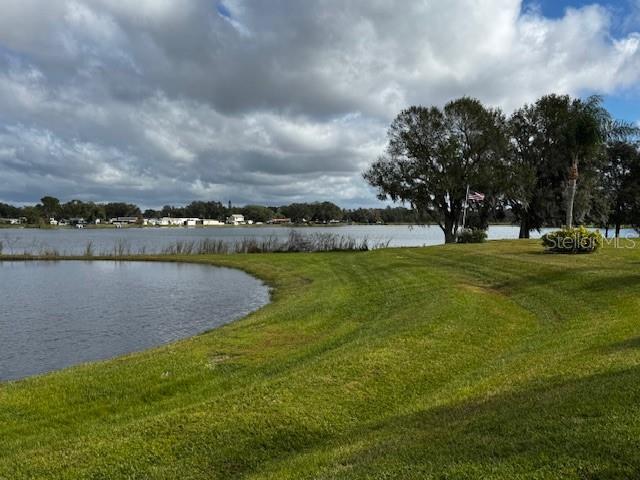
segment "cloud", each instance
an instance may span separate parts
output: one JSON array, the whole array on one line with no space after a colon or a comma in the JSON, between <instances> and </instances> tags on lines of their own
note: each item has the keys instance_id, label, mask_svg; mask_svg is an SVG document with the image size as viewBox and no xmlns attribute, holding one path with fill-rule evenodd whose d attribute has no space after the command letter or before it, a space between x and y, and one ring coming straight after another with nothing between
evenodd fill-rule
<instances>
[{"instance_id":1,"label":"cloud","mask_svg":"<svg viewBox=\"0 0 640 480\"><path fill-rule=\"evenodd\" d=\"M518 0L453 0L446 2L405 1L402 6L381 0L329 0L321 2L227 0L220 4L207 0L60 0L52 3L35 0L4 0L0 24L0 199L7 201L34 201L44 194L100 200L124 199L151 206L200 198L252 202L280 203L328 198L344 205L376 204L374 193L363 184L359 173L383 150L388 123L401 108L411 104L441 104L460 95L474 95L486 102L510 110L547 92L612 93L637 86L640 74L640 36L628 20L622 30L620 11L596 5L567 9L562 18L545 18L537 8L523 8Z\"/></svg>"}]
</instances>

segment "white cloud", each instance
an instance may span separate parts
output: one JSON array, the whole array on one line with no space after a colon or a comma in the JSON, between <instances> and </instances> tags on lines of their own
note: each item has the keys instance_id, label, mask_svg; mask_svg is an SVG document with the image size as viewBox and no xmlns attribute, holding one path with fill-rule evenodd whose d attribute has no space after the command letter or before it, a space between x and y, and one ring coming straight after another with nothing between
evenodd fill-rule
<instances>
[{"instance_id":1,"label":"white cloud","mask_svg":"<svg viewBox=\"0 0 640 480\"><path fill-rule=\"evenodd\" d=\"M383 149L387 124L400 109L410 104L442 104L454 97L468 94L509 110L546 93L610 92L638 86L640 74L640 36L628 21L622 31L615 30L622 22L617 11L596 5L567 10L563 17L549 20L534 8L523 12L519 0L453 0L446 2L403 2L402 6L382 0L330 0L321 2L225 0L223 16L211 0L66 0L43 2L36 0L5 0L0 25L0 167L8 180L0 184L0 198L39 196L43 193L135 199L149 205L201 197L247 202L328 199L345 203L375 202L373 193L361 182L360 173ZM46 176L47 182L33 183L39 174Z\"/></svg>"}]
</instances>

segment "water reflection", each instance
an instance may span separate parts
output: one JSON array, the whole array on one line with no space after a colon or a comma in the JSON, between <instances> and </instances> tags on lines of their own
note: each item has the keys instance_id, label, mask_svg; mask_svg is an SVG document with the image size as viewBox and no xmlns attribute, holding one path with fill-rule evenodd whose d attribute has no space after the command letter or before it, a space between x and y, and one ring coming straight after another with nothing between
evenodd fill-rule
<instances>
[{"instance_id":1,"label":"water reflection","mask_svg":"<svg viewBox=\"0 0 640 480\"><path fill-rule=\"evenodd\" d=\"M0 380L14 379L58 369L82 362L107 358L151 347L196 334L244 316L267 303L269 298L268 288L260 281L243 272L231 269L191 264L99 261L61 262L0 262Z\"/></svg>"}]
</instances>

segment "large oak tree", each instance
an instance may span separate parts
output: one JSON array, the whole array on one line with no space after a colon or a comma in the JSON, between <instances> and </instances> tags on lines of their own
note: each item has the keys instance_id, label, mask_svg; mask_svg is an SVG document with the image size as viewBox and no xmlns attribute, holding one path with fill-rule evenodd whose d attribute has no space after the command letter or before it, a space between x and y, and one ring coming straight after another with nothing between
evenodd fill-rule
<instances>
[{"instance_id":1,"label":"large oak tree","mask_svg":"<svg viewBox=\"0 0 640 480\"><path fill-rule=\"evenodd\" d=\"M476 99L464 97L448 103L444 108L413 106L402 111L394 120L388 130L388 143L386 151L364 174L366 181L378 189L378 198L409 203L420 217L437 223L444 233L446 243L454 242L460 227L467 185L473 189L488 193L487 200L490 205L500 195L504 180L504 158L507 142L505 134L505 118L500 110L488 108Z\"/></svg>"}]
</instances>

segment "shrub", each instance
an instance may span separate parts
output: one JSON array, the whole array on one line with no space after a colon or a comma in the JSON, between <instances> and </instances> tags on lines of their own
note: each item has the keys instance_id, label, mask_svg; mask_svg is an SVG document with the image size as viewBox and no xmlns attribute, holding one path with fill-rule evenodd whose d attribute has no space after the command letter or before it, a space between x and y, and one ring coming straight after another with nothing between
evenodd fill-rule
<instances>
[{"instance_id":1,"label":"shrub","mask_svg":"<svg viewBox=\"0 0 640 480\"><path fill-rule=\"evenodd\" d=\"M487 237L487 233L484 229L471 228L469 229L464 229L459 232L457 239L457 243L482 243L486 241Z\"/></svg>"},{"instance_id":2,"label":"shrub","mask_svg":"<svg viewBox=\"0 0 640 480\"><path fill-rule=\"evenodd\" d=\"M561 253L593 253L603 246L604 242L602 235L599 231L591 231L582 226L575 228L566 228L545 234L542 238L543 245L548 252Z\"/></svg>"}]
</instances>

